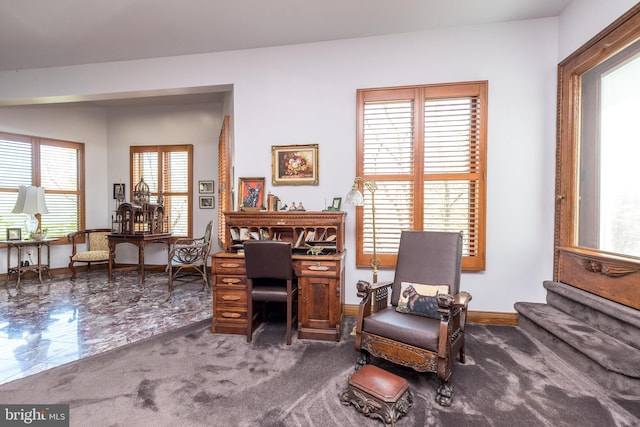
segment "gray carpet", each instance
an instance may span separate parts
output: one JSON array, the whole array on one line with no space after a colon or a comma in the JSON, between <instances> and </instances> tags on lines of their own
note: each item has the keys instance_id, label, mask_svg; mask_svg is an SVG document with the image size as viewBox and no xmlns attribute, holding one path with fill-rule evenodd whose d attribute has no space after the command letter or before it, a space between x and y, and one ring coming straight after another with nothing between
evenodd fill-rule
<instances>
[{"instance_id":1,"label":"gray carpet","mask_svg":"<svg viewBox=\"0 0 640 427\"><path fill-rule=\"evenodd\" d=\"M343 340L339 343L294 339L292 347L284 345L284 324L270 321L256 330L252 344L243 336L211 334L208 320L0 386L0 402L4 404L19 403L42 404L69 403L71 426L382 426L381 422L363 417L351 406L342 406L339 398L353 369L357 355L349 331L354 319L347 319ZM407 415L398 421L399 426L639 426L640 403L610 396L515 327L469 325L467 333L467 365L457 364L454 371L454 404L446 409L433 402L438 381L430 374L420 374L373 358L373 363L408 379L414 395L414 404Z\"/></svg>"}]
</instances>

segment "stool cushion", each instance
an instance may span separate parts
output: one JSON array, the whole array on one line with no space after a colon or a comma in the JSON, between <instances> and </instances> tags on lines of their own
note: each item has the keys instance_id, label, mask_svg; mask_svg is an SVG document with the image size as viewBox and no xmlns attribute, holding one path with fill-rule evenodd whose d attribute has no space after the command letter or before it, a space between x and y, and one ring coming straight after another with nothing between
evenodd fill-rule
<instances>
[{"instance_id":1,"label":"stool cushion","mask_svg":"<svg viewBox=\"0 0 640 427\"><path fill-rule=\"evenodd\" d=\"M349 380L349 384L385 402L396 402L402 394L407 390L408 386L407 380L375 366L371 365L365 365L353 374Z\"/></svg>"}]
</instances>

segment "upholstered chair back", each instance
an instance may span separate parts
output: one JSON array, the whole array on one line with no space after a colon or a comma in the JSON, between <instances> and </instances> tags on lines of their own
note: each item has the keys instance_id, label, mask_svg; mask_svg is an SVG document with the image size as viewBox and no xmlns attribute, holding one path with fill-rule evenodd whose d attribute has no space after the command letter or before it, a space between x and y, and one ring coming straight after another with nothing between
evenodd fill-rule
<instances>
[{"instance_id":1,"label":"upholstered chair back","mask_svg":"<svg viewBox=\"0 0 640 427\"><path fill-rule=\"evenodd\" d=\"M459 292L461 269L462 233L452 232L403 231L401 235L391 299L391 304L397 306L400 297L401 283L406 282L434 285L450 285L450 294L454 295Z\"/></svg>"},{"instance_id":2,"label":"upholstered chair back","mask_svg":"<svg viewBox=\"0 0 640 427\"><path fill-rule=\"evenodd\" d=\"M263 241L257 240L255 241L248 241L244 243L244 247L246 270L246 276L250 279L272 279L291 280L293 275L292 262L292 247L289 242L266 240Z\"/></svg>"},{"instance_id":3,"label":"upholstered chair back","mask_svg":"<svg viewBox=\"0 0 640 427\"><path fill-rule=\"evenodd\" d=\"M109 251L108 238L109 232L95 232L93 233L88 233L88 237L87 248L88 251Z\"/></svg>"}]
</instances>

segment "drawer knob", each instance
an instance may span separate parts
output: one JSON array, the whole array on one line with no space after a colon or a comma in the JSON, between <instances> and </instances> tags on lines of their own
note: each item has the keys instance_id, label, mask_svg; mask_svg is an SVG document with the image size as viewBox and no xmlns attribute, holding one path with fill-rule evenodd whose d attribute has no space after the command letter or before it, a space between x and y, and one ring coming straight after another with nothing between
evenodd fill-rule
<instances>
[{"instance_id":1,"label":"drawer knob","mask_svg":"<svg viewBox=\"0 0 640 427\"><path fill-rule=\"evenodd\" d=\"M227 301L238 301L242 298L240 296L228 295L224 295L223 297L222 295L222 300Z\"/></svg>"},{"instance_id":2,"label":"drawer knob","mask_svg":"<svg viewBox=\"0 0 640 427\"><path fill-rule=\"evenodd\" d=\"M241 279L237 278L226 278L222 279L222 282L230 284L236 284L241 282Z\"/></svg>"},{"instance_id":3,"label":"drawer knob","mask_svg":"<svg viewBox=\"0 0 640 427\"><path fill-rule=\"evenodd\" d=\"M221 313L222 317L229 318L239 318L242 316L238 313L228 312L223 312Z\"/></svg>"},{"instance_id":4,"label":"drawer knob","mask_svg":"<svg viewBox=\"0 0 640 427\"><path fill-rule=\"evenodd\" d=\"M312 265L308 267L308 270L315 271L328 271L330 268L327 266L319 265L319 264L317 265Z\"/></svg>"}]
</instances>

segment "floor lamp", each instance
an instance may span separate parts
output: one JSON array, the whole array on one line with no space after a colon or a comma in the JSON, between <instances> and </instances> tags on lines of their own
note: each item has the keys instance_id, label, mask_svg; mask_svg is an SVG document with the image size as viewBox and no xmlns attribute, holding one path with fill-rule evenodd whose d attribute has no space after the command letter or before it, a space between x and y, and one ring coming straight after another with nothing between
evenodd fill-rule
<instances>
[{"instance_id":1,"label":"floor lamp","mask_svg":"<svg viewBox=\"0 0 640 427\"><path fill-rule=\"evenodd\" d=\"M380 260L377 258L376 245L377 247L376 236L376 220L375 197L375 192L377 189L377 184L372 181L368 181L361 177L357 176L354 180L353 186L345 198L345 204L353 206L364 206L364 195L359 189L359 183L362 183L364 187L371 193L373 240L373 257L371 260L371 266L373 270L373 284L377 283L378 275L378 268L380 264Z\"/></svg>"},{"instance_id":2,"label":"floor lamp","mask_svg":"<svg viewBox=\"0 0 640 427\"><path fill-rule=\"evenodd\" d=\"M45 198L45 191L44 187L28 186L20 186L17 201L11 213L22 213L27 214L27 218L25 220L25 231L31 236L38 228L38 219L34 216L37 214L48 214L49 212L46 205Z\"/></svg>"}]
</instances>

